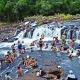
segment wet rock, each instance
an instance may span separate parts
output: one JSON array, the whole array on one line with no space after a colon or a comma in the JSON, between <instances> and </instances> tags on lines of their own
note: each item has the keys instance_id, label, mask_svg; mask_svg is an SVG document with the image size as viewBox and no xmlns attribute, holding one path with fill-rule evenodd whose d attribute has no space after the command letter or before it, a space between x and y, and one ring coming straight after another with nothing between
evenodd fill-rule
<instances>
[{"instance_id":1,"label":"wet rock","mask_svg":"<svg viewBox=\"0 0 80 80\"><path fill-rule=\"evenodd\" d=\"M31 72L27 74L26 74L22 77L17 80L43 80L45 79L41 77L37 77L36 78L35 73L31 73Z\"/></svg>"},{"instance_id":2,"label":"wet rock","mask_svg":"<svg viewBox=\"0 0 80 80\"><path fill-rule=\"evenodd\" d=\"M55 76L59 74L62 75L63 75L63 71L60 67L59 69L58 66L55 62L45 62L43 66L43 70L44 70L46 74L42 77L49 78L50 78L50 79L55 77Z\"/></svg>"}]
</instances>

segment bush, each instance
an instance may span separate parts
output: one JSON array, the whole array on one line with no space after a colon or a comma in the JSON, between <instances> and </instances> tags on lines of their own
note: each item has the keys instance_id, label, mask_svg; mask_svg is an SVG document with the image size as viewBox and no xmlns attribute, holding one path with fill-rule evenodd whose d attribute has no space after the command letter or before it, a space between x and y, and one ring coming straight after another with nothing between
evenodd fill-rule
<instances>
[{"instance_id":1,"label":"bush","mask_svg":"<svg viewBox=\"0 0 80 80\"><path fill-rule=\"evenodd\" d=\"M72 16L73 15L67 14L68 15L63 14L59 14L59 17L62 17L66 20L70 19Z\"/></svg>"}]
</instances>

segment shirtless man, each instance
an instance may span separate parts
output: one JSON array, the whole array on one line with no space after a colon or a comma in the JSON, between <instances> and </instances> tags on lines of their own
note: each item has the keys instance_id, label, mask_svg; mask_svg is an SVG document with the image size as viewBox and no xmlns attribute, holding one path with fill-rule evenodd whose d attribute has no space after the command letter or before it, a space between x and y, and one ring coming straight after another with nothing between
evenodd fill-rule
<instances>
[{"instance_id":1,"label":"shirtless man","mask_svg":"<svg viewBox=\"0 0 80 80\"><path fill-rule=\"evenodd\" d=\"M42 50L42 45L43 41L42 38L40 38L39 43L38 43L40 47L40 50Z\"/></svg>"}]
</instances>

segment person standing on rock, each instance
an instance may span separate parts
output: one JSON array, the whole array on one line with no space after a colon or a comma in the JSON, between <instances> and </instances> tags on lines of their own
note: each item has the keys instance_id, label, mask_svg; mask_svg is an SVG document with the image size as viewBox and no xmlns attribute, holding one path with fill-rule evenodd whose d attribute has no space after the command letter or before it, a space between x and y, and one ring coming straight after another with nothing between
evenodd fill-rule
<instances>
[{"instance_id":1,"label":"person standing on rock","mask_svg":"<svg viewBox=\"0 0 80 80\"><path fill-rule=\"evenodd\" d=\"M18 78L22 76L23 74L23 72L22 67L21 69L19 65L18 68L18 72L17 70L18 74Z\"/></svg>"},{"instance_id":2,"label":"person standing on rock","mask_svg":"<svg viewBox=\"0 0 80 80\"><path fill-rule=\"evenodd\" d=\"M18 42L18 50L21 55L22 52L22 44L19 40Z\"/></svg>"}]
</instances>

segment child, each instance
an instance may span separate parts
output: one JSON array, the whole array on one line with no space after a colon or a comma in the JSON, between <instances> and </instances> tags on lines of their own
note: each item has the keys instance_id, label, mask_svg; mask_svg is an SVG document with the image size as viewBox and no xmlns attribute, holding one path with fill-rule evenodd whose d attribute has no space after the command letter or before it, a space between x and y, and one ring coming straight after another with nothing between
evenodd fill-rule
<instances>
[{"instance_id":1,"label":"child","mask_svg":"<svg viewBox=\"0 0 80 80\"><path fill-rule=\"evenodd\" d=\"M18 78L22 76L23 74L23 72L22 67L21 69L19 65L18 67Z\"/></svg>"},{"instance_id":2,"label":"child","mask_svg":"<svg viewBox=\"0 0 80 80\"><path fill-rule=\"evenodd\" d=\"M48 44L46 44L45 49L49 48L48 47Z\"/></svg>"}]
</instances>

